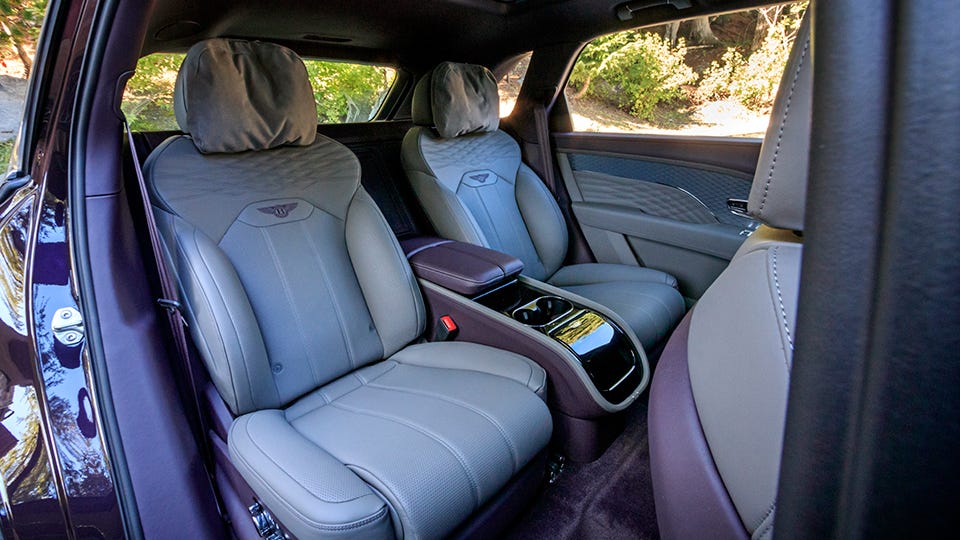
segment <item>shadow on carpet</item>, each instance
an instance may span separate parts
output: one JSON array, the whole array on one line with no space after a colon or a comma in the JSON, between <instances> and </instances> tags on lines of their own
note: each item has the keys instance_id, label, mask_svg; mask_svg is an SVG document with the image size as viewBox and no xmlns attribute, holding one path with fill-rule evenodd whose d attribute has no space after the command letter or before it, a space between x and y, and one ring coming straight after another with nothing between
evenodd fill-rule
<instances>
[{"instance_id":1,"label":"shadow on carpet","mask_svg":"<svg viewBox=\"0 0 960 540\"><path fill-rule=\"evenodd\" d=\"M629 410L626 430L598 460L588 464L568 463L564 472L556 484L548 486L505 538L514 539L659 539L651 482L647 432L647 405L645 396Z\"/></svg>"}]
</instances>

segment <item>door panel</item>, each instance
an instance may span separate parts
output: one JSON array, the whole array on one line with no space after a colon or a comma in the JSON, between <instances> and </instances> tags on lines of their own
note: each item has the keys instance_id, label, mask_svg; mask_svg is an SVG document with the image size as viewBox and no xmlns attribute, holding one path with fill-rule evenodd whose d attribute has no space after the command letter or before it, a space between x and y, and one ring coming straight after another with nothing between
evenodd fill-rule
<instances>
[{"instance_id":1,"label":"door panel","mask_svg":"<svg viewBox=\"0 0 960 540\"><path fill-rule=\"evenodd\" d=\"M753 140L631 135L563 133L555 136L560 167L571 200L574 213L592 250L599 261L648 266L670 272L678 278L682 294L692 299L698 298L726 266L746 236L757 224L751 220L731 213L726 205L729 198L744 199L748 197L760 141Z\"/></svg>"}]
</instances>

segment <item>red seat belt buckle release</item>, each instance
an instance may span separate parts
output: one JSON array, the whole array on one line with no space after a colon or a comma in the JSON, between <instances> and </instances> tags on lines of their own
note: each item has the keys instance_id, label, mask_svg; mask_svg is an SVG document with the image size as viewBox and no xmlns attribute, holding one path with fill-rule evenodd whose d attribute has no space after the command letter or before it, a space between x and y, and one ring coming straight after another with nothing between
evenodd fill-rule
<instances>
[{"instance_id":1,"label":"red seat belt buckle release","mask_svg":"<svg viewBox=\"0 0 960 540\"><path fill-rule=\"evenodd\" d=\"M459 330L454 320L449 315L441 316L437 324L433 341L446 341L453 340L456 336Z\"/></svg>"}]
</instances>

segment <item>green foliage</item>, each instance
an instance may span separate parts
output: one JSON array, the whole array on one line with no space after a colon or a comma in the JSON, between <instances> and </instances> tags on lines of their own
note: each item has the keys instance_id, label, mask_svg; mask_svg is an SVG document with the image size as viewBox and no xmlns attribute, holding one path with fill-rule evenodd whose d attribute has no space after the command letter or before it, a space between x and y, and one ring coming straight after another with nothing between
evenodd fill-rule
<instances>
[{"instance_id":1,"label":"green foliage","mask_svg":"<svg viewBox=\"0 0 960 540\"><path fill-rule=\"evenodd\" d=\"M24 42L34 42L38 36L45 12L47 0L0 0L0 22L2 22L3 38L14 45Z\"/></svg>"},{"instance_id":2,"label":"green foliage","mask_svg":"<svg viewBox=\"0 0 960 540\"><path fill-rule=\"evenodd\" d=\"M161 131L178 129L174 114L173 103L173 94L178 70L185 56L184 54L153 54L142 58L138 61L135 75L128 81L121 107L134 131Z\"/></svg>"},{"instance_id":3,"label":"green foliage","mask_svg":"<svg viewBox=\"0 0 960 540\"><path fill-rule=\"evenodd\" d=\"M772 106L782 74L806 6L802 3L790 6L768 30L758 49L747 57L733 46L727 50L719 62L714 61L704 73L699 89L702 96L709 100L733 98L753 110L767 110Z\"/></svg>"},{"instance_id":4,"label":"green foliage","mask_svg":"<svg viewBox=\"0 0 960 540\"><path fill-rule=\"evenodd\" d=\"M395 70L386 67L315 60L304 60L315 95L319 122L325 123L363 122L369 120L379 107L383 98L395 79ZM178 130L173 111L173 94L178 69L184 58L184 54L154 54L141 58L138 63L135 76L128 82L122 105L123 110L134 131Z\"/></svg>"},{"instance_id":5,"label":"green foliage","mask_svg":"<svg viewBox=\"0 0 960 540\"><path fill-rule=\"evenodd\" d=\"M13 139L0 142L0 166L3 173L7 173L7 168L11 157L14 141Z\"/></svg>"},{"instance_id":6,"label":"green foliage","mask_svg":"<svg viewBox=\"0 0 960 540\"><path fill-rule=\"evenodd\" d=\"M317 110L320 123L367 122L377 110L395 78L395 70L386 67L338 62L314 60L305 60L317 104Z\"/></svg>"},{"instance_id":7,"label":"green foliage","mask_svg":"<svg viewBox=\"0 0 960 540\"><path fill-rule=\"evenodd\" d=\"M608 102L642 119L650 119L657 104L673 102L683 96L681 86L695 83L697 75L692 68L685 63L686 48L682 39L676 48L671 47L668 41L653 33L637 31L627 31L598 38L585 47L570 77L570 85L578 91L578 97L589 96Z\"/></svg>"}]
</instances>

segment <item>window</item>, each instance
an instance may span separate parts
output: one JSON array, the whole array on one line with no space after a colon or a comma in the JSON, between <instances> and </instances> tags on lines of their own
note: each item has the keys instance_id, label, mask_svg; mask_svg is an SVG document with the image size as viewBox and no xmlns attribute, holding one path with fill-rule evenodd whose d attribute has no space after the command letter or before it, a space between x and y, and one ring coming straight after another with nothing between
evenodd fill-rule
<instances>
[{"instance_id":1,"label":"window","mask_svg":"<svg viewBox=\"0 0 960 540\"><path fill-rule=\"evenodd\" d=\"M570 75L565 92L575 131L763 137L778 84L807 2L760 8L617 33L595 39L583 49Z\"/></svg>"},{"instance_id":2,"label":"window","mask_svg":"<svg viewBox=\"0 0 960 540\"><path fill-rule=\"evenodd\" d=\"M366 122L375 116L396 78L396 71L389 67L309 59L304 60L316 100L319 123L330 123ZM155 131L178 130L173 107L173 92L178 70L185 54L157 53L141 58L138 62L135 76L128 82L123 99L122 108L134 131Z\"/></svg>"},{"instance_id":3,"label":"window","mask_svg":"<svg viewBox=\"0 0 960 540\"><path fill-rule=\"evenodd\" d=\"M506 74L502 77L498 83L498 90L500 102L500 117L503 118L509 116L513 110L521 87L527 71L532 53L526 53L520 57Z\"/></svg>"}]
</instances>

